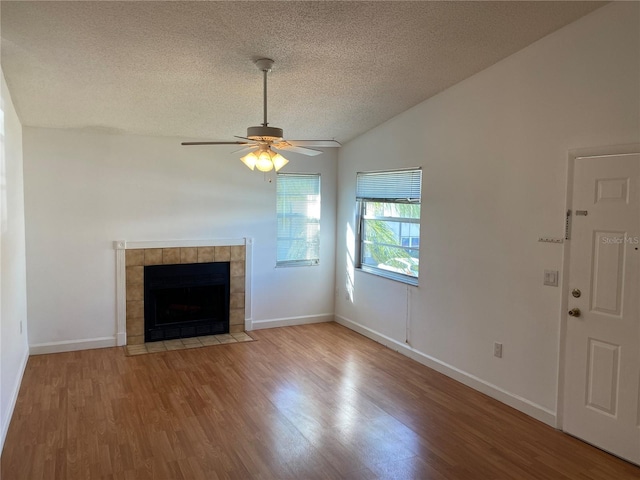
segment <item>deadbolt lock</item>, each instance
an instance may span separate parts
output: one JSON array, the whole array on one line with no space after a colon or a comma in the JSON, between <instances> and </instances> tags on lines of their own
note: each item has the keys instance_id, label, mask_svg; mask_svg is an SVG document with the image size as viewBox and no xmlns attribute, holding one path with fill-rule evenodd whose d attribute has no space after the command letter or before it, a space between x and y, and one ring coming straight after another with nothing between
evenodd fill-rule
<instances>
[{"instance_id":1,"label":"deadbolt lock","mask_svg":"<svg viewBox=\"0 0 640 480\"><path fill-rule=\"evenodd\" d=\"M581 290L577 288L574 288L571 293L574 298L578 298L581 297Z\"/></svg>"},{"instance_id":2,"label":"deadbolt lock","mask_svg":"<svg viewBox=\"0 0 640 480\"><path fill-rule=\"evenodd\" d=\"M578 308L573 308L568 312L569 316L576 317L580 317L581 313L580 309Z\"/></svg>"}]
</instances>

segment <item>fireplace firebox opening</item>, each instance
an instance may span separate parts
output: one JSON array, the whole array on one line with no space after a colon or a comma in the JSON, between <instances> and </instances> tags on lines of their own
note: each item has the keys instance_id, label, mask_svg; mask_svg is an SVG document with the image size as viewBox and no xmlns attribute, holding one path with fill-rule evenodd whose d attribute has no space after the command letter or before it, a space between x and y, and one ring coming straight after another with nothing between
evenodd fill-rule
<instances>
[{"instance_id":1,"label":"fireplace firebox opening","mask_svg":"<svg viewBox=\"0 0 640 480\"><path fill-rule=\"evenodd\" d=\"M191 337L229 333L230 269L230 262L213 262L209 263L158 265L144 266L144 330L145 342L149 342Z\"/></svg>"}]
</instances>

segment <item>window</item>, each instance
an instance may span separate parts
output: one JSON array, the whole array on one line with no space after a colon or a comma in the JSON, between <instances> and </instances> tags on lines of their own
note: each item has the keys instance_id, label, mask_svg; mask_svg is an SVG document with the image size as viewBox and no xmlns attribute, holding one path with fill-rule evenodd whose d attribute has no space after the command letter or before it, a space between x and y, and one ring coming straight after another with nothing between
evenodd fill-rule
<instances>
[{"instance_id":1,"label":"window","mask_svg":"<svg viewBox=\"0 0 640 480\"><path fill-rule=\"evenodd\" d=\"M320 174L277 174L277 257L276 266L298 266L317 265L319 261L321 193L320 192Z\"/></svg>"},{"instance_id":2,"label":"window","mask_svg":"<svg viewBox=\"0 0 640 480\"><path fill-rule=\"evenodd\" d=\"M416 285L419 274L420 224L421 181L421 169L415 169L390 171L357 173L356 193L359 209L359 267L365 271L389 278Z\"/></svg>"}]
</instances>

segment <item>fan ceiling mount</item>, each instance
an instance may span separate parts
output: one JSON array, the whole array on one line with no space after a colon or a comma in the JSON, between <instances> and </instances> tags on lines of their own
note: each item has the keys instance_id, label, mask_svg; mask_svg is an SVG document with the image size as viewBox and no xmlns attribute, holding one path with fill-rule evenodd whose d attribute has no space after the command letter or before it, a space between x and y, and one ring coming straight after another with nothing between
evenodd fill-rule
<instances>
[{"instance_id":1,"label":"fan ceiling mount","mask_svg":"<svg viewBox=\"0 0 640 480\"><path fill-rule=\"evenodd\" d=\"M212 141L196 142L182 142L182 145L244 145L245 147L235 152L250 152L240 159L251 169L257 168L262 171L278 170L289 161L273 150L291 151L311 156L319 155L324 152L308 147L341 147L340 143L334 140L285 140L283 129L269 126L267 119L267 75L272 69L274 61L268 58L261 58L254 62L257 67L263 74L263 123L259 126L248 127L246 137L235 136L243 141L219 142Z\"/></svg>"}]
</instances>

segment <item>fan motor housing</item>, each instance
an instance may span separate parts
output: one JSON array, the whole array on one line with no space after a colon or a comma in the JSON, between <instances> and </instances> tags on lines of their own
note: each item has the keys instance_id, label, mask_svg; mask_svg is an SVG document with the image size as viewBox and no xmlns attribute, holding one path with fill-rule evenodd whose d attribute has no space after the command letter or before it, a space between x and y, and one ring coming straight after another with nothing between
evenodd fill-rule
<instances>
[{"instance_id":1,"label":"fan motor housing","mask_svg":"<svg viewBox=\"0 0 640 480\"><path fill-rule=\"evenodd\" d=\"M279 141L283 139L283 131L281 128L265 126L255 126L247 128L247 138L254 140L275 141Z\"/></svg>"}]
</instances>

